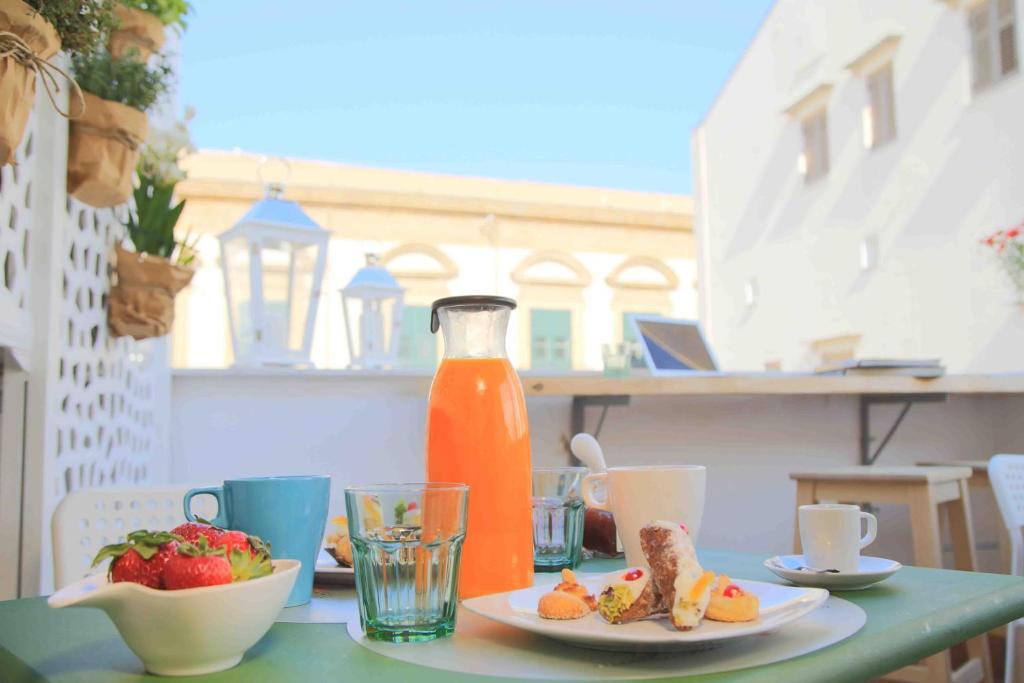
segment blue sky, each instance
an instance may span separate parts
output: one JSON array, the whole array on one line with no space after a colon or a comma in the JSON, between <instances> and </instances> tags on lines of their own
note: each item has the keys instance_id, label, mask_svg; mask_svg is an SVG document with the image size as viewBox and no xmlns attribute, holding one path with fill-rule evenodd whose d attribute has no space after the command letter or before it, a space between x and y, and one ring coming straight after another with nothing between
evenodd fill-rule
<instances>
[{"instance_id":1,"label":"blue sky","mask_svg":"<svg viewBox=\"0 0 1024 683\"><path fill-rule=\"evenodd\" d=\"M676 1L524 0L491 3L484 0L353 1L312 0L290 3L257 0L194 0L196 9L182 43L179 102L198 109L190 128L198 147L233 148L278 155L435 172L684 193L691 192L689 134L709 106L771 4L771 0Z\"/></svg>"}]
</instances>

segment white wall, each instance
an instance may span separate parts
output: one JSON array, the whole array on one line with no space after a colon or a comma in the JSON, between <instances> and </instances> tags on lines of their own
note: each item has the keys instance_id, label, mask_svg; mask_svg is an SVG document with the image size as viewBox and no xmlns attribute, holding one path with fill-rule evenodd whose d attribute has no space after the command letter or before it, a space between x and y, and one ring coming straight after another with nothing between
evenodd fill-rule
<instances>
[{"instance_id":1,"label":"white wall","mask_svg":"<svg viewBox=\"0 0 1024 683\"><path fill-rule=\"evenodd\" d=\"M319 371L312 374L289 371L251 373L179 371L174 375L172 410L172 477L175 482L214 481L243 476L318 473L332 475L332 515L343 511L342 487L358 483L420 480L424 475L424 432L429 375L372 375ZM631 406L611 408L600 437L610 464L702 463L709 467L707 504L700 545L769 555L790 550L796 489L788 474L796 470L851 465L858 463L858 408L856 396L635 397ZM952 397L948 403L916 405L881 458L884 464L912 464L921 460L979 459L1000 452L1024 452L1024 425L1005 417L1024 411L1024 397ZM556 465L568 462L562 443L569 435L570 397L527 398L534 464ZM881 539L870 553L910 562L906 510L888 507L881 511ZM998 522L991 499L980 500L975 533L986 548L993 548ZM899 406L878 409L874 433L887 429ZM994 550L980 553L985 568L996 569ZM588 429L596 424L598 409L588 409Z\"/></svg>"},{"instance_id":2,"label":"white wall","mask_svg":"<svg viewBox=\"0 0 1024 683\"><path fill-rule=\"evenodd\" d=\"M1024 81L1018 73L975 96L971 96L965 11L935 0L779 0L694 136L698 237L700 243L702 312L721 362L730 369L760 369L768 359L782 359L784 369L804 369L814 362L808 355L808 342L833 335L862 334L858 356L941 357L952 371L998 371L1024 368L1019 352L1024 346L1024 314L993 257L977 243L982 235L1024 219L1024 137ZM889 34L902 36L893 61L898 139L875 150L864 149L860 117L867 98L865 82L845 66ZM801 144L800 123L782 111L816 86L830 82L835 85L827 105L831 164L827 178L806 187L796 169ZM879 238L880 264L872 271L859 270L859 242L872 234ZM749 278L757 279L760 301L748 310L742 291ZM1024 4L1017 0L1018 44Z\"/></svg>"}]
</instances>

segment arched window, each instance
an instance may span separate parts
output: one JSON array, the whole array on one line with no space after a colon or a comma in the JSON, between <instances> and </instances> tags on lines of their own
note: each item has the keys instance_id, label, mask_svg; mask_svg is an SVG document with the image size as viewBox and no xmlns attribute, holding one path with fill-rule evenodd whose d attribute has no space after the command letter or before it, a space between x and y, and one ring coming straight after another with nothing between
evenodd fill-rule
<instances>
[{"instance_id":1,"label":"arched window","mask_svg":"<svg viewBox=\"0 0 1024 683\"><path fill-rule=\"evenodd\" d=\"M396 278L431 279L452 279L458 275L458 268L452 259L443 252L435 247L425 244L406 244L391 249L381 258L381 262Z\"/></svg>"},{"instance_id":2,"label":"arched window","mask_svg":"<svg viewBox=\"0 0 1024 683\"><path fill-rule=\"evenodd\" d=\"M458 269L454 261L442 251L431 245L415 243L397 246L383 255L380 262L395 276L406 291L397 347L398 361L402 367L412 369L428 369L436 366L439 347L437 336L430 333L430 306L432 301L451 294L447 283L458 275Z\"/></svg>"},{"instance_id":3,"label":"arched window","mask_svg":"<svg viewBox=\"0 0 1024 683\"><path fill-rule=\"evenodd\" d=\"M591 276L584 266L574 257L566 253L554 251L544 251L532 254L521 261L518 266L514 269L511 278L518 284L553 285L562 285L576 287L587 287L591 281Z\"/></svg>"},{"instance_id":4,"label":"arched window","mask_svg":"<svg viewBox=\"0 0 1024 683\"><path fill-rule=\"evenodd\" d=\"M616 267L605 280L612 288L629 288L663 290L675 290L679 284L679 278L668 265L656 258L644 256L634 256L626 259Z\"/></svg>"},{"instance_id":5,"label":"arched window","mask_svg":"<svg viewBox=\"0 0 1024 683\"><path fill-rule=\"evenodd\" d=\"M570 371L582 361L582 324L584 309L582 292L591 282L591 275L583 265L570 254L554 251L542 251L527 256L513 270L511 279L520 286L518 297L521 312L519 330L520 364L533 370Z\"/></svg>"}]
</instances>

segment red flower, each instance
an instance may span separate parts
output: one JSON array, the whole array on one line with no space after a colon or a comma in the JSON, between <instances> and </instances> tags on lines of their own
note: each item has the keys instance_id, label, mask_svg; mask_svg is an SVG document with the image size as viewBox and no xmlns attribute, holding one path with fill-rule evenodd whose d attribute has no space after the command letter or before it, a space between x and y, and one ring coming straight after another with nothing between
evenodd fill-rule
<instances>
[{"instance_id":1,"label":"red flower","mask_svg":"<svg viewBox=\"0 0 1024 683\"><path fill-rule=\"evenodd\" d=\"M1007 232L1006 235L1009 238L1015 238L1021 234L1021 227L1015 227Z\"/></svg>"}]
</instances>

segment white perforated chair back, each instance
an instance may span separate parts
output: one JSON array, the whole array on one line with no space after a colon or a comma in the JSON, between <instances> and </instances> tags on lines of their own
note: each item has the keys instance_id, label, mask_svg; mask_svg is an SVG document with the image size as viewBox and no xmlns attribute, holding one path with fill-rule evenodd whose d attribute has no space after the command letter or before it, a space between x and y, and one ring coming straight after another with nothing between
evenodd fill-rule
<instances>
[{"instance_id":1,"label":"white perforated chair back","mask_svg":"<svg viewBox=\"0 0 1024 683\"><path fill-rule=\"evenodd\" d=\"M998 454L989 459L988 470L989 479L1011 543L1011 574L1018 576L1024 575L1024 505L1024 455ZM1019 621L1009 622L1006 640L1005 681L1016 681L1014 674L1016 663L1016 630L1019 625Z\"/></svg>"},{"instance_id":2,"label":"white perforated chair back","mask_svg":"<svg viewBox=\"0 0 1024 683\"><path fill-rule=\"evenodd\" d=\"M999 507L1007 529L1012 531L1024 527L1024 455L999 454L992 457L989 462L988 469L989 478Z\"/></svg>"},{"instance_id":3,"label":"white perforated chair back","mask_svg":"<svg viewBox=\"0 0 1024 683\"><path fill-rule=\"evenodd\" d=\"M136 529L169 530L185 521L182 503L184 494L195 486L185 485L157 487L84 489L68 494L58 505L52 517L52 530L55 586L59 589L89 574L106 571L106 562L95 568L91 568L92 559L102 546L113 543L123 542L127 533ZM193 512L210 520L216 513L216 500L211 496L200 496L193 500Z\"/></svg>"}]
</instances>

